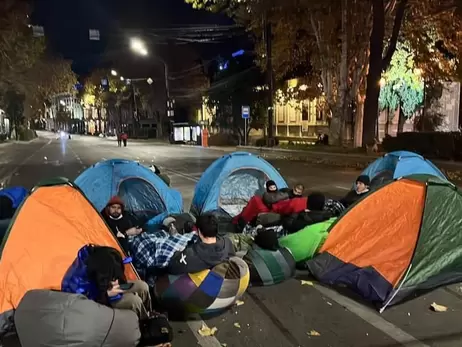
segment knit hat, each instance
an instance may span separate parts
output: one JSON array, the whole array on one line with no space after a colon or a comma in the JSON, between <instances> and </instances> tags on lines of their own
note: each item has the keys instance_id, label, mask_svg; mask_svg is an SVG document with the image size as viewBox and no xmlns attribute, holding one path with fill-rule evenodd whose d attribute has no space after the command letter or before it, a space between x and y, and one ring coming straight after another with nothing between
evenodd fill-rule
<instances>
[{"instance_id":1,"label":"knit hat","mask_svg":"<svg viewBox=\"0 0 462 347\"><path fill-rule=\"evenodd\" d=\"M122 199L118 196L113 196L108 202L106 206L108 207L114 205L119 205L123 208L124 207L124 203Z\"/></svg>"},{"instance_id":2,"label":"knit hat","mask_svg":"<svg viewBox=\"0 0 462 347\"><path fill-rule=\"evenodd\" d=\"M312 211L322 211L324 207L326 200L324 194L318 192L314 192L309 195L307 199L307 209L311 210Z\"/></svg>"},{"instance_id":3,"label":"knit hat","mask_svg":"<svg viewBox=\"0 0 462 347\"><path fill-rule=\"evenodd\" d=\"M365 175L361 175L356 179L356 183L359 182L360 182L367 186L370 186L370 180L369 176Z\"/></svg>"},{"instance_id":4,"label":"knit hat","mask_svg":"<svg viewBox=\"0 0 462 347\"><path fill-rule=\"evenodd\" d=\"M175 218L170 216L170 217L165 218L163 222L163 224L165 227L169 227L170 225L171 224L176 222L176 219Z\"/></svg>"},{"instance_id":5,"label":"knit hat","mask_svg":"<svg viewBox=\"0 0 462 347\"><path fill-rule=\"evenodd\" d=\"M265 183L265 187L268 192L269 190L270 192L269 187L273 186L276 187L277 190L277 186L275 182L276 181L270 180L269 180Z\"/></svg>"}]
</instances>

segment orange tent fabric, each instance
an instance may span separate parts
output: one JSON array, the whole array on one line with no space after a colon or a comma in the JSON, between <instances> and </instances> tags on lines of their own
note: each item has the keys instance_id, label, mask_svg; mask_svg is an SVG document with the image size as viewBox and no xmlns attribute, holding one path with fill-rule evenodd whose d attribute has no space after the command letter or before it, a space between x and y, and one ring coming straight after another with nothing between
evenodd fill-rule
<instances>
[{"instance_id":1,"label":"orange tent fabric","mask_svg":"<svg viewBox=\"0 0 462 347\"><path fill-rule=\"evenodd\" d=\"M80 248L89 243L105 246L109 246L122 251L116 239L99 214L79 189L67 184L61 184L50 186L40 186L33 190L18 211L5 241L0 261L0 315L16 307L26 292L32 289L47 289L60 290L63 277L65 273L74 260ZM127 278L132 280L139 279L132 265L127 265L126 270Z\"/></svg>"},{"instance_id":2,"label":"orange tent fabric","mask_svg":"<svg viewBox=\"0 0 462 347\"><path fill-rule=\"evenodd\" d=\"M419 233L425 201L425 183L403 179L380 189L367 197L354 207L331 228L330 233L320 252L327 252L344 262L353 264L361 268L372 266L390 283L395 286L404 274L411 260Z\"/></svg>"}]
</instances>

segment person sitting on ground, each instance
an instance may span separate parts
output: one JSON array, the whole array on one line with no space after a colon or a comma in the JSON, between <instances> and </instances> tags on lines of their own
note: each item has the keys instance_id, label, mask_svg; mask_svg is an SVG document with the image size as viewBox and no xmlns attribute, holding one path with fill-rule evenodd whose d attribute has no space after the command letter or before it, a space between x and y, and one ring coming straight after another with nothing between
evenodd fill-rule
<instances>
[{"instance_id":1,"label":"person sitting on ground","mask_svg":"<svg viewBox=\"0 0 462 347\"><path fill-rule=\"evenodd\" d=\"M303 211L299 213L284 217L282 220L282 224L289 235L290 234L295 233L309 225L310 225L322 222L334 217L334 214L329 210L325 210L325 203L326 201L324 195L319 193L315 193L311 195L311 200L308 199L308 203L307 208Z\"/></svg>"},{"instance_id":2,"label":"person sitting on ground","mask_svg":"<svg viewBox=\"0 0 462 347\"><path fill-rule=\"evenodd\" d=\"M196 219L194 216L189 213L184 213L180 214L172 215L163 220L163 224L161 228L166 231L171 235L180 234L186 234L195 231L195 227Z\"/></svg>"},{"instance_id":3,"label":"person sitting on ground","mask_svg":"<svg viewBox=\"0 0 462 347\"><path fill-rule=\"evenodd\" d=\"M134 226L128 215L125 211L124 204L121 198L117 196L113 196L109 201L106 206L101 213L104 219L108 225L115 236L116 236L124 251L128 254L130 253L129 238L141 234L143 230L136 226Z\"/></svg>"},{"instance_id":4,"label":"person sitting on ground","mask_svg":"<svg viewBox=\"0 0 462 347\"><path fill-rule=\"evenodd\" d=\"M356 180L356 184L355 188L348 192L346 196L340 200L340 203L346 207L344 208L347 208L354 204L368 193L370 189L369 190L370 184L370 180L369 176L365 175L360 175Z\"/></svg>"},{"instance_id":5,"label":"person sitting on ground","mask_svg":"<svg viewBox=\"0 0 462 347\"><path fill-rule=\"evenodd\" d=\"M229 259L230 257L235 255L233 244L229 238L218 236L218 224L216 219L213 215L208 214L198 217L197 222L199 240L193 241L182 251L176 253L171 260L168 269L168 273L175 275L190 273L194 273L209 269Z\"/></svg>"},{"instance_id":6,"label":"person sitting on ground","mask_svg":"<svg viewBox=\"0 0 462 347\"><path fill-rule=\"evenodd\" d=\"M147 279L149 283L157 276L165 273L166 269L177 252L181 252L191 243L196 241L200 238L194 228L192 232L182 234L178 232L177 227L173 232L171 227L172 221L172 217L168 217L163 221L163 225L157 232L145 232L133 238L130 246L133 259L133 264L141 277Z\"/></svg>"},{"instance_id":7,"label":"person sitting on ground","mask_svg":"<svg viewBox=\"0 0 462 347\"><path fill-rule=\"evenodd\" d=\"M264 203L267 207L271 209L271 206L276 203L283 200L289 199L290 196L288 191L280 190L278 188L276 184L273 180L270 180L265 183L266 188L266 192L263 194L262 199Z\"/></svg>"},{"instance_id":8,"label":"person sitting on ground","mask_svg":"<svg viewBox=\"0 0 462 347\"><path fill-rule=\"evenodd\" d=\"M283 188L279 191L283 192L288 193L289 199L298 198L298 197L302 197L305 189L304 185L300 183L295 184L292 189L288 188Z\"/></svg>"},{"instance_id":9,"label":"person sitting on ground","mask_svg":"<svg viewBox=\"0 0 462 347\"><path fill-rule=\"evenodd\" d=\"M284 217L300 213L306 210L318 209L318 206L324 206L325 202L325 198L324 194L317 192L313 192L307 197L300 197L281 201L273 205L271 211L279 214Z\"/></svg>"}]
</instances>

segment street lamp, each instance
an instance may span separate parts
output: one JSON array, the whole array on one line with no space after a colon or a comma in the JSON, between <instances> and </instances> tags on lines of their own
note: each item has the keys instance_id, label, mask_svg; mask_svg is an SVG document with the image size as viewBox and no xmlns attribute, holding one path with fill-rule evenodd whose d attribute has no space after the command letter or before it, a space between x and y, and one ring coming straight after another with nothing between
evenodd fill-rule
<instances>
[{"instance_id":1,"label":"street lamp","mask_svg":"<svg viewBox=\"0 0 462 347\"><path fill-rule=\"evenodd\" d=\"M124 81L124 77L122 76L120 76L120 80L123 81Z\"/></svg>"},{"instance_id":2,"label":"street lamp","mask_svg":"<svg viewBox=\"0 0 462 347\"><path fill-rule=\"evenodd\" d=\"M132 38L130 41L130 46L132 51L134 51L134 52L144 56L148 55L148 52L146 46L144 42L138 38Z\"/></svg>"},{"instance_id":3,"label":"street lamp","mask_svg":"<svg viewBox=\"0 0 462 347\"><path fill-rule=\"evenodd\" d=\"M386 85L386 79L382 77L379 82L379 84L382 88L383 87Z\"/></svg>"},{"instance_id":4,"label":"street lamp","mask_svg":"<svg viewBox=\"0 0 462 347\"><path fill-rule=\"evenodd\" d=\"M118 73L116 72L118 71L112 70L111 71L111 75L113 76L117 76Z\"/></svg>"}]
</instances>

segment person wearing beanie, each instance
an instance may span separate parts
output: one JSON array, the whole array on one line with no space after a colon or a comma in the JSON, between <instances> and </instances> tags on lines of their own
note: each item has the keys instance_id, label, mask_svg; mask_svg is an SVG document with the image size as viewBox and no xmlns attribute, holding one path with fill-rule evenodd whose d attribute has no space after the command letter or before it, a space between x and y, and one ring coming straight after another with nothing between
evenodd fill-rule
<instances>
[{"instance_id":1,"label":"person wearing beanie","mask_svg":"<svg viewBox=\"0 0 462 347\"><path fill-rule=\"evenodd\" d=\"M266 192L263 194L262 199L265 205L266 205L270 210L272 205L279 202L280 201L286 200L290 198L289 192L287 190L283 189L279 190L276 184L273 180L270 180L266 182Z\"/></svg>"},{"instance_id":2,"label":"person wearing beanie","mask_svg":"<svg viewBox=\"0 0 462 347\"><path fill-rule=\"evenodd\" d=\"M127 254L129 254L129 245L128 238L132 236L137 236L143 231L140 227L133 226L128 216L124 212L124 204L121 198L117 196L113 196L108 202L102 213L104 219L113 233L117 238L122 247Z\"/></svg>"},{"instance_id":3,"label":"person wearing beanie","mask_svg":"<svg viewBox=\"0 0 462 347\"><path fill-rule=\"evenodd\" d=\"M353 189L347 193L347 194L344 198L340 200L340 203L346 207L347 208L355 203L363 197L370 191L369 186L370 188L370 180L369 176L365 175L360 175L356 180L356 182L355 189Z\"/></svg>"},{"instance_id":4,"label":"person wearing beanie","mask_svg":"<svg viewBox=\"0 0 462 347\"><path fill-rule=\"evenodd\" d=\"M270 193L275 192L279 189L278 188L274 180L268 180L265 184L266 192Z\"/></svg>"}]
</instances>

